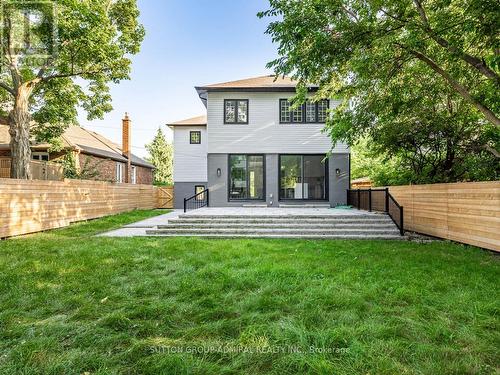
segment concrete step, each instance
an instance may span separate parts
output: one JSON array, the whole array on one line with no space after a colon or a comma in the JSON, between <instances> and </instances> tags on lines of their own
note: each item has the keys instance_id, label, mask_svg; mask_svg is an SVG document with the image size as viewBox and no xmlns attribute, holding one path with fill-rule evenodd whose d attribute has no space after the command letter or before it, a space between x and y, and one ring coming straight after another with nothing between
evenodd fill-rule
<instances>
[{"instance_id":1,"label":"concrete step","mask_svg":"<svg viewBox=\"0 0 500 375\"><path fill-rule=\"evenodd\" d=\"M279 204L279 207L282 208L329 208L327 209L331 208L330 205L331 204L324 203L317 203L313 204Z\"/></svg>"},{"instance_id":2,"label":"concrete step","mask_svg":"<svg viewBox=\"0 0 500 375\"><path fill-rule=\"evenodd\" d=\"M384 214L353 214L331 215L312 214L302 215L292 215L294 214L286 215L264 215L260 214L252 215L210 215L196 214L183 214L179 215L179 218L198 219L322 219L320 220L329 219L364 219L369 220L390 219L388 215Z\"/></svg>"},{"instance_id":3,"label":"concrete step","mask_svg":"<svg viewBox=\"0 0 500 375\"><path fill-rule=\"evenodd\" d=\"M399 235L382 235L374 234L366 235L344 234L334 234L336 235L328 234L324 235L312 234L286 234L264 233L249 234L227 233L223 234L209 233L186 233L182 234L164 233L155 233L157 232L148 234L151 236L166 237L191 237L214 238L257 238L280 239L298 239L321 240L405 240L406 238Z\"/></svg>"},{"instance_id":4,"label":"concrete step","mask_svg":"<svg viewBox=\"0 0 500 375\"><path fill-rule=\"evenodd\" d=\"M244 219L240 218L209 218L205 219L199 218L179 218L177 219L171 219L167 222L170 224L177 224L179 223L192 224L251 224L255 223L262 224L280 224L284 225L289 224L299 224L316 225L323 224L327 225L348 224L362 224L366 225L373 224L382 224L393 225L391 218L367 219L364 218L360 219L313 219L302 218L298 219L272 218L248 218Z\"/></svg>"},{"instance_id":5,"label":"concrete step","mask_svg":"<svg viewBox=\"0 0 500 375\"><path fill-rule=\"evenodd\" d=\"M177 234L181 235L212 234L223 234L227 235L240 234L270 234L293 235L363 235L367 236L372 235L396 235L399 233L396 228L390 229L373 229L329 228L331 229L323 228L318 229L312 228L300 229L278 228L210 228L177 228L159 229L146 230L146 234Z\"/></svg>"},{"instance_id":6,"label":"concrete step","mask_svg":"<svg viewBox=\"0 0 500 375\"><path fill-rule=\"evenodd\" d=\"M327 223L322 222L320 223L315 222L311 223L289 222L278 223L272 222L268 223L256 222L225 223L213 222L193 223L180 221L170 221L168 225L159 225L157 229L182 229L189 228L193 229L198 228L213 229L228 228L241 229L250 228L254 229L258 228L267 229L281 229L310 229L314 228L335 229L364 229L368 230L373 229L386 229L390 230L394 229L394 225L392 222L388 223L385 222L381 223Z\"/></svg>"}]
</instances>

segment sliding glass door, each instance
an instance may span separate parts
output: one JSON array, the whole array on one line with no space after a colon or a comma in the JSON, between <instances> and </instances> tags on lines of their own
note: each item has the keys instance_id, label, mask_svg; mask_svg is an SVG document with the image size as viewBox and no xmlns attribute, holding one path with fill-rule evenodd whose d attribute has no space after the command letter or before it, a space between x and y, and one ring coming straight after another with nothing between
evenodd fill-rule
<instances>
[{"instance_id":1,"label":"sliding glass door","mask_svg":"<svg viewBox=\"0 0 500 375\"><path fill-rule=\"evenodd\" d=\"M327 200L327 162L324 163L325 155L280 155L280 199L285 200Z\"/></svg>"},{"instance_id":2,"label":"sliding glass door","mask_svg":"<svg viewBox=\"0 0 500 375\"><path fill-rule=\"evenodd\" d=\"M229 155L229 200L264 200L264 155Z\"/></svg>"}]
</instances>

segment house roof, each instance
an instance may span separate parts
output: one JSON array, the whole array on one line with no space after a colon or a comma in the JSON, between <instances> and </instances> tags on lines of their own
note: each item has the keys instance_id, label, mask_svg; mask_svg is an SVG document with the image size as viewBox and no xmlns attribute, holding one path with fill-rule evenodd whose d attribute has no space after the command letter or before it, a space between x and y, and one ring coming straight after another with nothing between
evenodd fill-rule
<instances>
[{"instance_id":1,"label":"house roof","mask_svg":"<svg viewBox=\"0 0 500 375\"><path fill-rule=\"evenodd\" d=\"M73 125L68 127L62 136L62 140L64 148L70 148L78 150L86 154L108 158L118 161L126 162L127 158L122 153L121 147L99 134L78 126ZM10 149L10 135L8 131L8 126L4 125L0 125L0 149ZM131 161L132 165L142 166L148 168L155 168L152 164L132 154ZM48 149L51 144L44 143L40 144L32 144L32 148L37 150Z\"/></svg>"},{"instance_id":2,"label":"house roof","mask_svg":"<svg viewBox=\"0 0 500 375\"><path fill-rule=\"evenodd\" d=\"M234 81L219 83L196 87L198 92L207 91L215 91L236 90L245 91L243 90L258 91L295 91L298 81L294 80L289 77L285 76L266 75L262 76L244 79ZM309 88L313 90L317 89L318 85L310 85Z\"/></svg>"},{"instance_id":3,"label":"house roof","mask_svg":"<svg viewBox=\"0 0 500 375\"><path fill-rule=\"evenodd\" d=\"M205 115L201 115L199 116L190 118L182 120L168 124L167 125L171 127L174 126L197 126L195 125L202 126L206 126L207 124L207 116Z\"/></svg>"}]
</instances>

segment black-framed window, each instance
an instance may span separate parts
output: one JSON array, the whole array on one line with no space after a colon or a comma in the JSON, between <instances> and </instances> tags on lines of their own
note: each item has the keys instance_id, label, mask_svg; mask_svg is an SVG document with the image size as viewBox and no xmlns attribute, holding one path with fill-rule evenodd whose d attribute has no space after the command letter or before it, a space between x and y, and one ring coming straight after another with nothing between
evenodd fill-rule
<instances>
[{"instance_id":1,"label":"black-framed window","mask_svg":"<svg viewBox=\"0 0 500 375\"><path fill-rule=\"evenodd\" d=\"M320 154L318 155L308 154L304 155L296 154L279 155L279 200L328 200L328 159L325 159L325 155Z\"/></svg>"},{"instance_id":2,"label":"black-framed window","mask_svg":"<svg viewBox=\"0 0 500 375\"><path fill-rule=\"evenodd\" d=\"M329 100L322 100L315 102L309 100L293 110L290 101L287 99L280 99L280 106L279 110L280 114L280 123L325 123L328 115L329 104Z\"/></svg>"},{"instance_id":3,"label":"black-framed window","mask_svg":"<svg viewBox=\"0 0 500 375\"><path fill-rule=\"evenodd\" d=\"M229 190L229 200L265 200L265 190L264 186L265 176L265 162L264 155L228 155L229 183L228 182Z\"/></svg>"},{"instance_id":4,"label":"black-framed window","mask_svg":"<svg viewBox=\"0 0 500 375\"><path fill-rule=\"evenodd\" d=\"M204 185L195 185L195 190L196 200L203 201L205 198L205 194L201 194L199 193L202 193L206 190Z\"/></svg>"},{"instance_id":5,"label":"black-framed window","mask_svg":"<svg viewBox=\"0 0 500 375\"><path fill-rule=\"evenodd\" d=\"M190 144L201 144L201 131L190 131Z\"/></svg>"},{"instance_id":6,"label":"black-framed window","mask_svg":"<svg viewBox=\"0 0 500 375\"><path fill-rule=\"evenodd\" d=\"M224 124L248 124L249 99L224 99Z\"/></svg>"}]
</instances>

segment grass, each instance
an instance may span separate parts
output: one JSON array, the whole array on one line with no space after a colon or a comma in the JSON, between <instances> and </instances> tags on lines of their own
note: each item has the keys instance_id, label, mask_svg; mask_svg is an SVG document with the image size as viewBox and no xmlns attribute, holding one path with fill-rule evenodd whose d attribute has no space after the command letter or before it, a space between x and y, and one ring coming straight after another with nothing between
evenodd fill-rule
<instances>
[{"instance_id":1,"label":"grass","mask_svg":"<svg viewBox=\"0 0 500 375\"><path fill-rule=\"evenodd\" d=\"M158 213L146 211L120 215L32 236L0 242L0 374L302 374L498 374L500 363L499 285L500 270L499 257L476 248L445 242L426 244L378 241L230 240L138 238L123 239L97 238L91 235Z\"/></svg>"}]
</instances>

